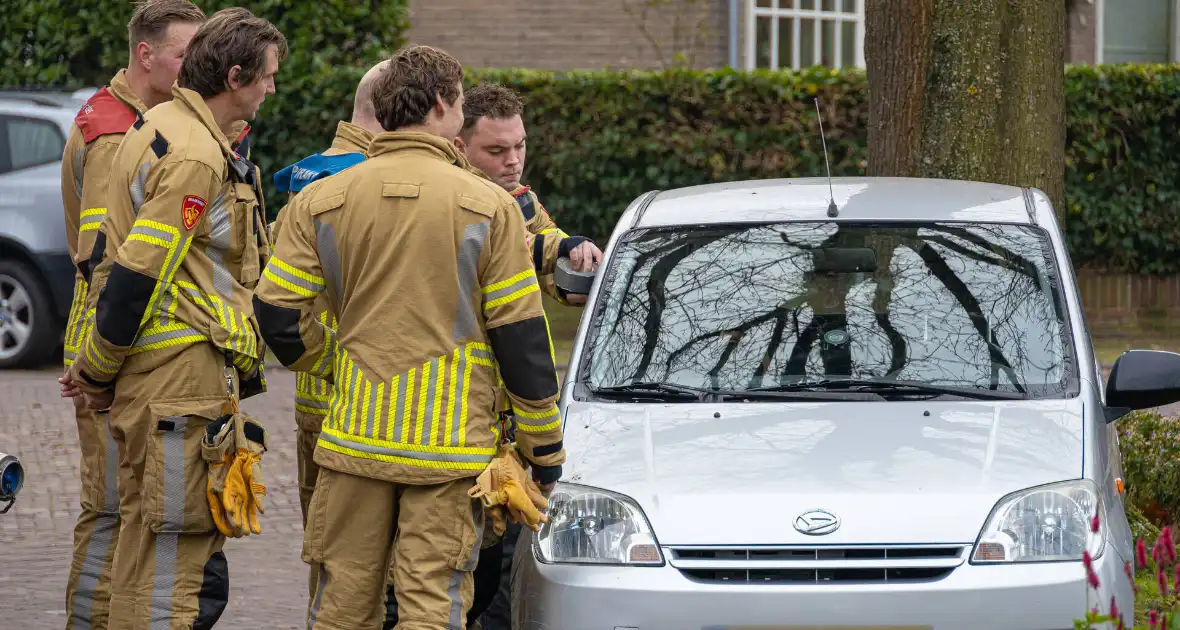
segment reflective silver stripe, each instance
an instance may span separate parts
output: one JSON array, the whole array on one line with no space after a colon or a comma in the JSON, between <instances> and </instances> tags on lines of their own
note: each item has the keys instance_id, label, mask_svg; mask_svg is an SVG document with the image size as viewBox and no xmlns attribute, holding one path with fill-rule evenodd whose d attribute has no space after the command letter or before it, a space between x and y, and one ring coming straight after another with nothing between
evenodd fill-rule
<instances>
[{"instance_id":1,"label":"reflective silver stripe","mask_svg":"<svg viewBox=\"0 0 1180 630\"><path fill-rule=\"evenodd\" d=\"M454 406L452 417L452 425L448 445L457 447L460 443L460 428L462 415L467 403L463 392L467 376L466 372L468 368L466 348L460 348L456 354L458 358L457 367L455 371L456 377L452 386Z\"/></svg>"},{"instance_id":2,"label":"reflective silver stripe","mask_svg":"<svg viewBox=\"0 0 1180 630\"><path fill-rule=\"evenodd\" d=\"M461 244L457 268L460 291L452 338L457 341L472 335L478 330L476 316L472 302L472 296L478 284L478 260L485 243L490 224L484 222L468 225L465 229Z\"/></svg>"},{"instance_id":3,"label":"reflective silver stripe","mask_svg":"<svg viewBox=\"0 0 1180 630\"><path fill-rule=\"evenodd\" d=\"M192 335L199 335L204 339L204 335L199 332L195 329L187 326L183 328L155 333L148 335L139 337L133 345L134 348L140 348L152 344L179 338Z\"/></svg>"},{"instance_id":4,"label":"reflective silver stripe","mask_svg":"<svg viewBox=\"0 0 1180 630\"><path fill-rule=\"evenodd\" d=\"M74 176L77 198L81 201L84 190L84 160L86 152L86 146L84 145L76 151L75 156Z\"/></svg>"},{"instance_id":5,"label":"reflective silver stripe","mask_svg":"<svg viewBox=\"0 0 1180 630\"><path fill-rule=\"evenodd\" d=\"M318 219L314 219L314 225L317 233L316 242L317 253L331 296L339 301L342 284L342 277L338 251L334 234L334 228L329 224L323 223Z\"/></svg>"},{"instance_id":6,"label":"reflective silver stripe","mask_svg":"<svg viewBox=\"0 0 1180 630\"><path fill-rule=\"evenodd\" d=\"M320 439L336 445L367 453L385 455L420 460L455 463L488 463L493 459L493 454L440 453L434 452L403 450L355 442L346 438L338 437L326 431L320 434Z\"/></svg>"},{"instance_id":7,"label":"reflective silver stripe","mask_svg":"<svg viewBox=\"0 0 1180 630\"><path fill-rule=\"evenodd\" d=\"M511 294L517 291L537 284L537 279L535 273L530 273L527 277L516 282L506 287L489 292L483 296L483 301L485 304L489 302Z\"/></svg>"},{"instance_id":8,"label":"reflective silver stripe","mask_svg":"<svg viewBox=\"0 0 1180 630\"><path fill-rule=\"evenodd\" d=\"M64 359L69 362L75 361L77 357L77 353L73 350L67 348L63 350L64 355Z\"/></svg>"},{"instance_id":9,"label":"reflective silver stripe","mask_svg":"<svg viewBox=\"0 0 1180 630\"><path fill-rule=\"evenodd\" d=\"M325 332L326 337L324 350L322 355L308 373L315 377L321 377L326 376L328 366L332 365L332 359L336 353L337 349L337 339L335 331L326 327ZM326 384L326 380L321 382Z\"/></svg>"},{"instance_id":10,"label":"reflective silver stripe","mask_svg":"<svg viewBox=\"0 0 1180 630\"><path fill-rule=\"evenodd\" d=\"M412 401L413 391L407 387L412 374L416 376L416 370L412 370L407 373L399 376L397 386L397 397L395 414L393 420L393 427L392 440L399 440L405 427L404 415L408 404L412 410Z\"/></svg>"},{"instance_id":11,"label":"reflective silver stripe","mask_svg":"<svg viewBox=\"0 0 1180 630\"><path fill-rule=\"evenodd\" d=\"M447 593L451 603L449 613L448 628L466 628L466 622L462 599L461 586L465 575L473 572L477 565L484 531L484 515L481 504L476 500L471 503L473 525L476 532L476 539L469 554L467 561L461 569L452 571Z\"/></svg>"},{"instance_id":12,"label":"reflective silver stripe","mask_svg":"<svg viewBox=\"0 0 1180 630\"><path fill-rule=\"evenodd\" d=\"M136 215L145 201L145 188L146 182L151 165L150 162L145 162L140 167L129 188L133 206L133 211Z\"/></svg>"},{"instance_id":13,"label":"reflective silver stripe","mask_svg":"<svg viewBox=\"0 0 1180 630\"><path fill-rule=\"evenodd\" d=\"M178 558L178 535L183 531L186 494L185 477L184 442L188 419L182 415L166 418L174 424L171 430L162 432L163 478L163 490L164 508L160 532L156 536L156 551L150 622L151 630L168 630L173 616L172 607L176 565Z\"/></svg>"},{"instance_id":14,"label":"reflective silver stripe","mask_svg":"<svg viewBox=\"0 0 1180 630\"><path fill-rule=\"evenodd\" d=\"M172 244L176 239L175 235L155 228L145 224L136 222L128 235L136 235L138 234L157 238L167 243Z\"/></svg>"},{"instance_id":15,"label":"reflective silver stripe","mask_svg":"<svg viewBox=\"0 0 1180 630\"><path fill-rule=\"evenodd\" d=\"M105 218L105 212L101 214L92 214L88 216L81 217L79 225L80 231L82 227L91 224L101 224Z\"/></svg>"},{"instance_id":16,"label":"reflective silver stripe","mask_svg":"<svg viewBox=\"0 0 1180 630\"><path fill-rule=\"evenodd\" d=\"M430 376L426 389L425 399L419 406L424 409L420 429L420 445L430 445L435 431L433 416L435 395L439 384L439 373L444 362L437 358L428 362L429 366Z\"/></svg>"},{"instance_id":17,"label":"reflective silver stripe","mask_svg":"<svg viewBox=\"0 0 1180 630\"><path fill-rule=\"evenodd\" d=\"M103 570L110 565L106 561L111 546L120 525L117 516L99 515L96 520L87 547L82 569L80 573L74 595L72 630L90 630L92 621L91 617L95 593Z\"/></svg>"},{"instance_id":18,"label":"reflective silver stripe","mask_svg":"<svg viewBox=\"0 0 1180 630\"><path fill-rule=\"evenodd\" d=\"M278 259L271 258L271 262L267 267L267 271L290 283L317 294L324 290L324 285L316 281L303 278L290 273L283 269L279 264L275 263Z\"/></svg>"},{"instance_id":19,"label":"reflective silver stripe","mask_svg":"<svg viewBox=\"0 0 1180 630\"><path fill-rule=\"evenodd\" d=\"M375 418L381 417L380 410L383 404L383 396L379 396L379 393L383 394L384 390L381 383L375 387L371 384L367 384L365 393L368 401L367 410L362 435L366 435L371 438L375 437L374 430Z\"/></svg>"},{"instance_id":20,"label":"reflective silver stripe","mask_svg":"<svg viewBox=\"0 0 1180 630\"><path fill-rule=\"evenodd\" d=\"M231 242L230 234L231 222L227 208L229 201L224 190L210 206L208 214L210 224L209 245L205 248L205 252L213 264L213 281L214 287L218 293L227 298L232 295L234 283L233 277L225 266L224 257L230 248Z\"/></svg>"},{"instance_id":21,"label":"reflective silver stripe","mask_svg":"<svg viewBox=\"0 0 1180 630\"><path fill-rule=\"evenodd\" d=\"M360 373L359 368L355 362L350 362L351 369L348 384L348 389L351 390L351 397L346 408L345 425L345 431L351 433L354 429L354 421L360 402L360 388L357 386L360 379Z\"/></svg>"},{"instance_id":22,"label":"reflective silver stripe","mask_svg":"<svg viewBox=\"0 0 1180 630\"><path fill-rule=\"evenodd\" d=\"M322 602L323 593L329 578L325 565L321 564L317 584L317 589L308 618L308 630L313 630L317 621Z\"/></svg>"},{"instance_id":23,"label":"reflective silver stripe","mask_svg":"<svg viewBox=\"0 0 1180 630\"><path fill-rule=\"evenodd\" d=\"M490 361L494 359L494 357L490 351L480 348L472 348L470 353L473 357L485 359Z\"/></svg>"},{"instance_id":24,"label":"reflective silver stripe","mask_svg":"<svg viewBox=\"0 0 1180 630\"><path fill-rule=\"evenodd\" d=\"M560 414L555 406L547 415L542 418L535 418L522 416L519 412L514 415L514 420L518 426L537 427L541 427L552 423L560 418Z\"/></svg>"}]
</instances>

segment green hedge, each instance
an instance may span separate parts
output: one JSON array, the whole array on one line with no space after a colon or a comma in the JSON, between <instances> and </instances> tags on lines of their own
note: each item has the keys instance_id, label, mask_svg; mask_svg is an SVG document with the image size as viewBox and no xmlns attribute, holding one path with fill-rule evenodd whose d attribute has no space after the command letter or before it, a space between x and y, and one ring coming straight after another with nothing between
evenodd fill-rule
<instances>
[{"instance_id":1,"label":"green hedge","mask_svg":"<svg viewBox=\"0 0 1180 630\"><path fill-rule=\"evenodd\" d=\"M530 147L525 177L560 224L569 231L605 240L626 204L646 190L742 179L823 175L824 165L812 96L821 96L833 175L862 175L865 171L868 88L863 71L815 69L802 71L555 72L469 69L468 85L494 79L518 90L526 97ZM1180 151L1174 150L1180 125L1180 65L1068 67L1066 71L1066 234L1076 266L1158 274L1180 272ZM336 121L349 115L355 84L367 67L401 45L407 24L405 2L267 0L250 6L257 13L275 21L289 38L293 55L281 68L276 94L268 98L254 123L254 157L267 175L307 154L323 150L330 142ZM0 25L0 85L36 83L74 87L103 83L125 59L126 2L119 0L28 0ZM281 201L268 186L269 211L275 213ZM198 2L210 12L230 2Z\"/></svg>"}]
</instances>

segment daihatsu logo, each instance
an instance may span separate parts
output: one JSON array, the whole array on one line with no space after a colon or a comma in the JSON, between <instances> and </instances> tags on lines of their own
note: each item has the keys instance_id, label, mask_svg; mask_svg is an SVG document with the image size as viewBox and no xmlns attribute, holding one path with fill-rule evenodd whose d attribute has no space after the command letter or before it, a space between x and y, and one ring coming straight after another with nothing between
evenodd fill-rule
<instances>
[{"instance_id":1,"label":"daihatsu logo","mask_svg":"<svg viewBox=\"0 0 1180 630\"><path fill-rule=\"evenodd\" d=\"M805 512L796 517L794 524L795 529L800 532L807 535L824 535L832 532L839 528L840 522L838 518L827 511L817 509Z\"/></svg>"}]
</instances>

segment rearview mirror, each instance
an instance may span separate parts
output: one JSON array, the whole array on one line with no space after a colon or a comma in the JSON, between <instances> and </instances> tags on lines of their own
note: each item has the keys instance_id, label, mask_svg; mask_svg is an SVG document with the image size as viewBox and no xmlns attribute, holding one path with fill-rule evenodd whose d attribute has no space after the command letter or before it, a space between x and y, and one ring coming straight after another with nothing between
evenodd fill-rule
<instances>
[{"instance_id":1,"label":"rearview mirror","mask_svg":"<svg viewBox=\"0 0 1180 630\"><path fill-rule=\"evenodd\" d=\"M1121 408L1129 411L1158 407L1180 401L1180 354L1165 351L1143 350L1131 350L1122 354L1115 362L1106 385L1106 407L1111 408ZM1114 420L1122 413L1112 417L1108 413L1108 420Z\"/></svg>"},{"instance_id":2,"label":"rearview mirror","mask_svg":"<svg viewBox=\"0 0 1180 630\"><path fill-rule=\"evenodd\" d=\"M876 250L870 247L824 247L813 251L813 265L815 273L849 273L866 272L871 273L876 271L877 255Z\"/></svg>"}]
</instances>

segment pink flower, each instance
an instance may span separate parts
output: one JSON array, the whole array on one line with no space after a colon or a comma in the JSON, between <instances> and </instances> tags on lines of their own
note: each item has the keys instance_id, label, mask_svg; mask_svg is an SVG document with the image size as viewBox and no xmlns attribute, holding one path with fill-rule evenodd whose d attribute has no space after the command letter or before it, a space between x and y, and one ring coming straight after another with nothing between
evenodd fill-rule
<instances>
[{"instance_id":1,"label":"pink flower","mask_svg":"<svg viewBox=\"0 0 1180 630\"><path fill-rule=\"evenodd\" d=\"M1137 554L1137 563L1138 567L1146 567L1148 563L1147 561L1145 540L1139 539L1137 542L1137 546L1136 550Z\"/></svg>"},{"instance_id":2,"label":"pink flower","mask_svg":"<svg viewBox=\"0 0 1180 630\"><path fill-rule=\"evenodd\" d=\"M1100 521L1098 513L1095 513L1092 519L1091 524L1091 531L1096 534L1099 530L1100 525Z\"/></svg>"},{"instance_id":3,"label":"pink flower","mask_svg":"<svg viewBox=\"0 0 1180 630\"><path fill-rule=\"evenodd\" d=\"M1166 597L1168 595L1169 587L1167 575L1163 569L1160 569L1157 574L1157 581L1160 593L1162 597Z\"/></svg>"},{"instance_id":4,"label":"pink flower","mask_svg":"<svg viewBox=\"0 0 1180 630\"><path fill-rule=\"evenodd\" d=\"M1175 593L1180 594L1180 564L1175 565L1173 585Z\"/></svg>"},{"instance_id":5,"label":"pink flower","mask_svg":"<svg viewBox=\"0 0 1180 630\"><path fill-rule=\"evenodd\" d=\"M1087 549L1086 551L1083 551L1083 563L1086 573L1087 580L1091 587L1097 589L1099 586L1099 579L1093 568L1093 560Z\"/></svg>"},{"instance_id":6,"label":"pink flower","mask_svg":"<svg viewBox=\"0 0 1180 630\"><path fill-rule=\"evenodd\" d=\"M1124 573L1128 578L1132 586L1133 592L1137 594L1138 590L1137 585L1134 579L1133 569L1132 569L1130 561L1124 561Z\"/></svg>"},{"instance_id":7,"label":"pink flower","mask_svg":"<svg viewBox=\"0 0 1180 630\"><path fill-rule=\"evenodd\" d=\"M1157 610L1150 610L1148 616L1149 627L1155 629L1158 625L1159 619Z\"/></svg>"},{"instance_id":8,"label":"pink flower","mask_svg":"<svg viewBox=\"0 0 1180 630\"><path fill-rule=\"evenodd\" d=\"M1166 552L1166 561L1170 564L1175 562L1177 557L1175 545L1171 530L1170 525L1164 527L1162 531L1161 536L1164 551Z\"/></svg>"},{"instance_id":9,"label":"pink flower","mask_svg":"<svg viewBox=\"0 0 1180 630\"><path fill-rule=\"evenodd\" d=\"M1117 605L1115 597L1112 596L1110 606L1110 616L1116 619L1120 617L1119 613L1120 613L1119 609Z\"/></svg>"}]
</instances>

